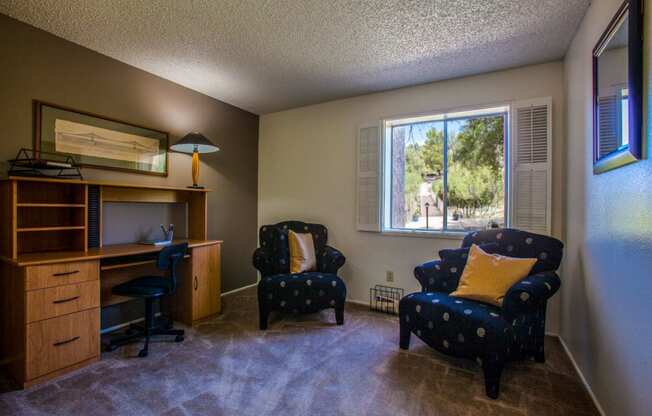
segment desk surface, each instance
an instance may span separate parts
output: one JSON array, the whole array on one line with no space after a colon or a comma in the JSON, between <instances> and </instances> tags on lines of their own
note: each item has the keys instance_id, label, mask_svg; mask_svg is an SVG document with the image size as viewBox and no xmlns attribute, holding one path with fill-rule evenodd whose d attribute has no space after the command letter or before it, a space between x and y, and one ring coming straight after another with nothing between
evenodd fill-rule
<instances>
[{"instance_id":1,"label":"desk surface","mask_svg":"<svg viewBox=\"0 0 652 416\"><path fill-rule=\"evenodd\" d=\"M13 259L2 257L2 260L13 264L20 267L25 266L59 263L66 262L92 260L107 258L152 253L160 251L164 246L157 246L133 243L135 244L123 244L109 245L99 248L92 248L85 252L81 251L53 252L46 252L25 254L19 255L17 259ZM174 240L173 243L177 243L188 242L190 248L198 247L216 244L221 244L222 240Z\"/></svg>"}]
</instances>

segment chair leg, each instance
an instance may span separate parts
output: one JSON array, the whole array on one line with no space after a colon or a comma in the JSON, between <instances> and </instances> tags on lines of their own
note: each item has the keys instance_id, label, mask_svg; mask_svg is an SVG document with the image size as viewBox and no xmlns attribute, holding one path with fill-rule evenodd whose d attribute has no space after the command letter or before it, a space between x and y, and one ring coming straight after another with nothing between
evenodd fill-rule
<instances>
[{"instance_id":1,"label":"chair leg","mask_svg":"<svg viewBox=\"0 0 652 416\"><path fill-rule=\"evenodd\" d=\"M144 334L145 340L143 349L141 349L138 355L140 357L146 357L148 354L148 350L150 339L151 334L153 327L153 300L148 298L149 299L145 299L145 308L146 306L145 315L145 319Z\"/></svg>"},{"instance_id":2,"label":"chair leg","mask_svg":"<svg viewBox=\"0 0 652 416\"><path fill-rule=\"evenodd\" d=\"M260 330L266 330L268 327L268 317L269 313L266 308L266 307L263 303L259 301L259 324Z\"/></svg>"},{"instance_id":3,"label":"chair leg","mask_svg":"<svg viewBox=\"0 0 652 416\"><path fill-rule=\"evenodd\" d=\"M485 390L488 397L493 399L497 399L499 395L500 379L504 364L501 362L492 362L494 363L484 364L483 368L485 383Z\"/></svg>"},{"instance_id":4,"label":"chair leg","mask_svg":"<svg viewBox=\"0 0 652 416\"><path fill-rule=\"evenodd\" d=\"M544 346L545 342L545 332L546 312L547 306L545 303L541 308L539 312L540 322L540 326L534 328L536 341L535 346L535 350L533 355L536 362L543 363L545 362L545 350Z\"/></svg>"},{"instance_id":5,"label":"chair leg","mask_svg":"<svg viewBox=\"0 0 652 416\"><path fill-rule=\"evenodd\" d=\"M337 325L343 325L344 323L344 306L340 306L342 307L336 307L335 310L336 321Z\"/></svg>"},{"instance_id":6,"label":"chair leg","mask_svg":"<svg viewBox=\"0 0 652 416\"><path fill-rule=\"evenodd\" d=\"M400 336L399 345L401 349L407 350L409 349L411 334L410 328L401 320L400 327Z\"/></svg>"},{"instance_id":7,"label":"chair leg","mask_svg":"<svg viewBox=\"0 0 652 416\"><path fill-rule=\"evenodd\" d=\"M535 353L534 357L536 362L541 363L545 363L545 354L543 341L542 339L541 345L540 345Z\"/></svg>"}]
</instances>

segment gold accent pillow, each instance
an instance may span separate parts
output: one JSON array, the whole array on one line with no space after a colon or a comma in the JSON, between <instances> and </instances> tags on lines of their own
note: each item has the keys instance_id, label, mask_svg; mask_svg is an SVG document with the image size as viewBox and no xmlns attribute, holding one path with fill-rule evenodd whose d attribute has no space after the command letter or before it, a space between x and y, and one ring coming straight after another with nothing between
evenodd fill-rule
<instances>
[{"instance_id":1,"label":"gold accent pillow","mask_svg":"<svg viewBox=\"0 0 652 416\"><path fill-rule=\"evenodd\" d=\"M299 273L316 270L316 259L314 242L311 233L296 233L289 229L288 237L290 256L290 273Z\"/></svg>"},{"instance_id":2,"label":"gold accent pillow","mask_svg":"<svg viewBox=\"0 0 652 416\"><path fill-rule=\"evenodd\" d=\"M509 289L522 278L528 276L537 259L533 258L516 258L487 253L474 244L470 247L468 259L459 283L457 290L449 294L452 296L466 298L491 304L502 307L504 297Z\"/></svg>"}]
</instances>

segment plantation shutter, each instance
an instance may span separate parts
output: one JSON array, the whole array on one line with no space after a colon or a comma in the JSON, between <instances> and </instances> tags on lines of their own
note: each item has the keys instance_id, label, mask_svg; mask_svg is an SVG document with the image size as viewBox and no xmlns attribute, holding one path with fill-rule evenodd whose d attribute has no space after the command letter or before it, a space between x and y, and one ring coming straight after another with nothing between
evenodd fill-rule
<instances>
[{"instance_id":1,"label":"plantation shutter","mask_svg":"<svg viewBox=\"0 0 652 416\"><path fill-rule=\"evenodd\" d=\"M357 148L357 204L356 221L358 230L367 231L380 231L380 188L381 146L380 127L377 125L360 128L358 133Z\"/></svg>"},{"instance_id":2,"label":"plantation shutter","mask_svg":"<svg viewBox=\"0 0 652 416\"><path fill-rule=\"evenodd\" d=\"M512 125L511 144L511 158L512 168L510 208L511 227L543 234L550 234L551 224L551 158L552 142L551 119L552 102L551 98L542 98L512 103L511 112Z\"/></svg>"},{"instance_id":3,"label":"plantation shutter","mask_svg":"<svg viewBox=\"0 0 652 416\"><path fill-rule=\"evenodd\" d=\"M619 148L620 126L620 111L618 107L619 101L619 97L615 95L599 97L598 101L599 143L599 157L603 157Z\"/></svg>"}]
</instances>

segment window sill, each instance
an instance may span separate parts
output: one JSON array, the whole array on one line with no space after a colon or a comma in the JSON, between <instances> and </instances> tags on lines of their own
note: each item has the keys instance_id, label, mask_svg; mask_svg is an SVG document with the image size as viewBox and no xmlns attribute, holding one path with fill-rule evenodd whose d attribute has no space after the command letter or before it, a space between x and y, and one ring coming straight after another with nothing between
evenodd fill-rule
<instances>
[{"instance_id":1,"label":"window sill","mask_svg":"<svg viewBox=\"0 0 652 416\"><path fill-rule=\"evenodd\" d=\"M426 231L416 230L412 231L404 230L384 230L380 233L385 236L408 237L428 238L435 239L462 240L467 234L467 232L433 231Z\"/></svg>"}]
</instances>

